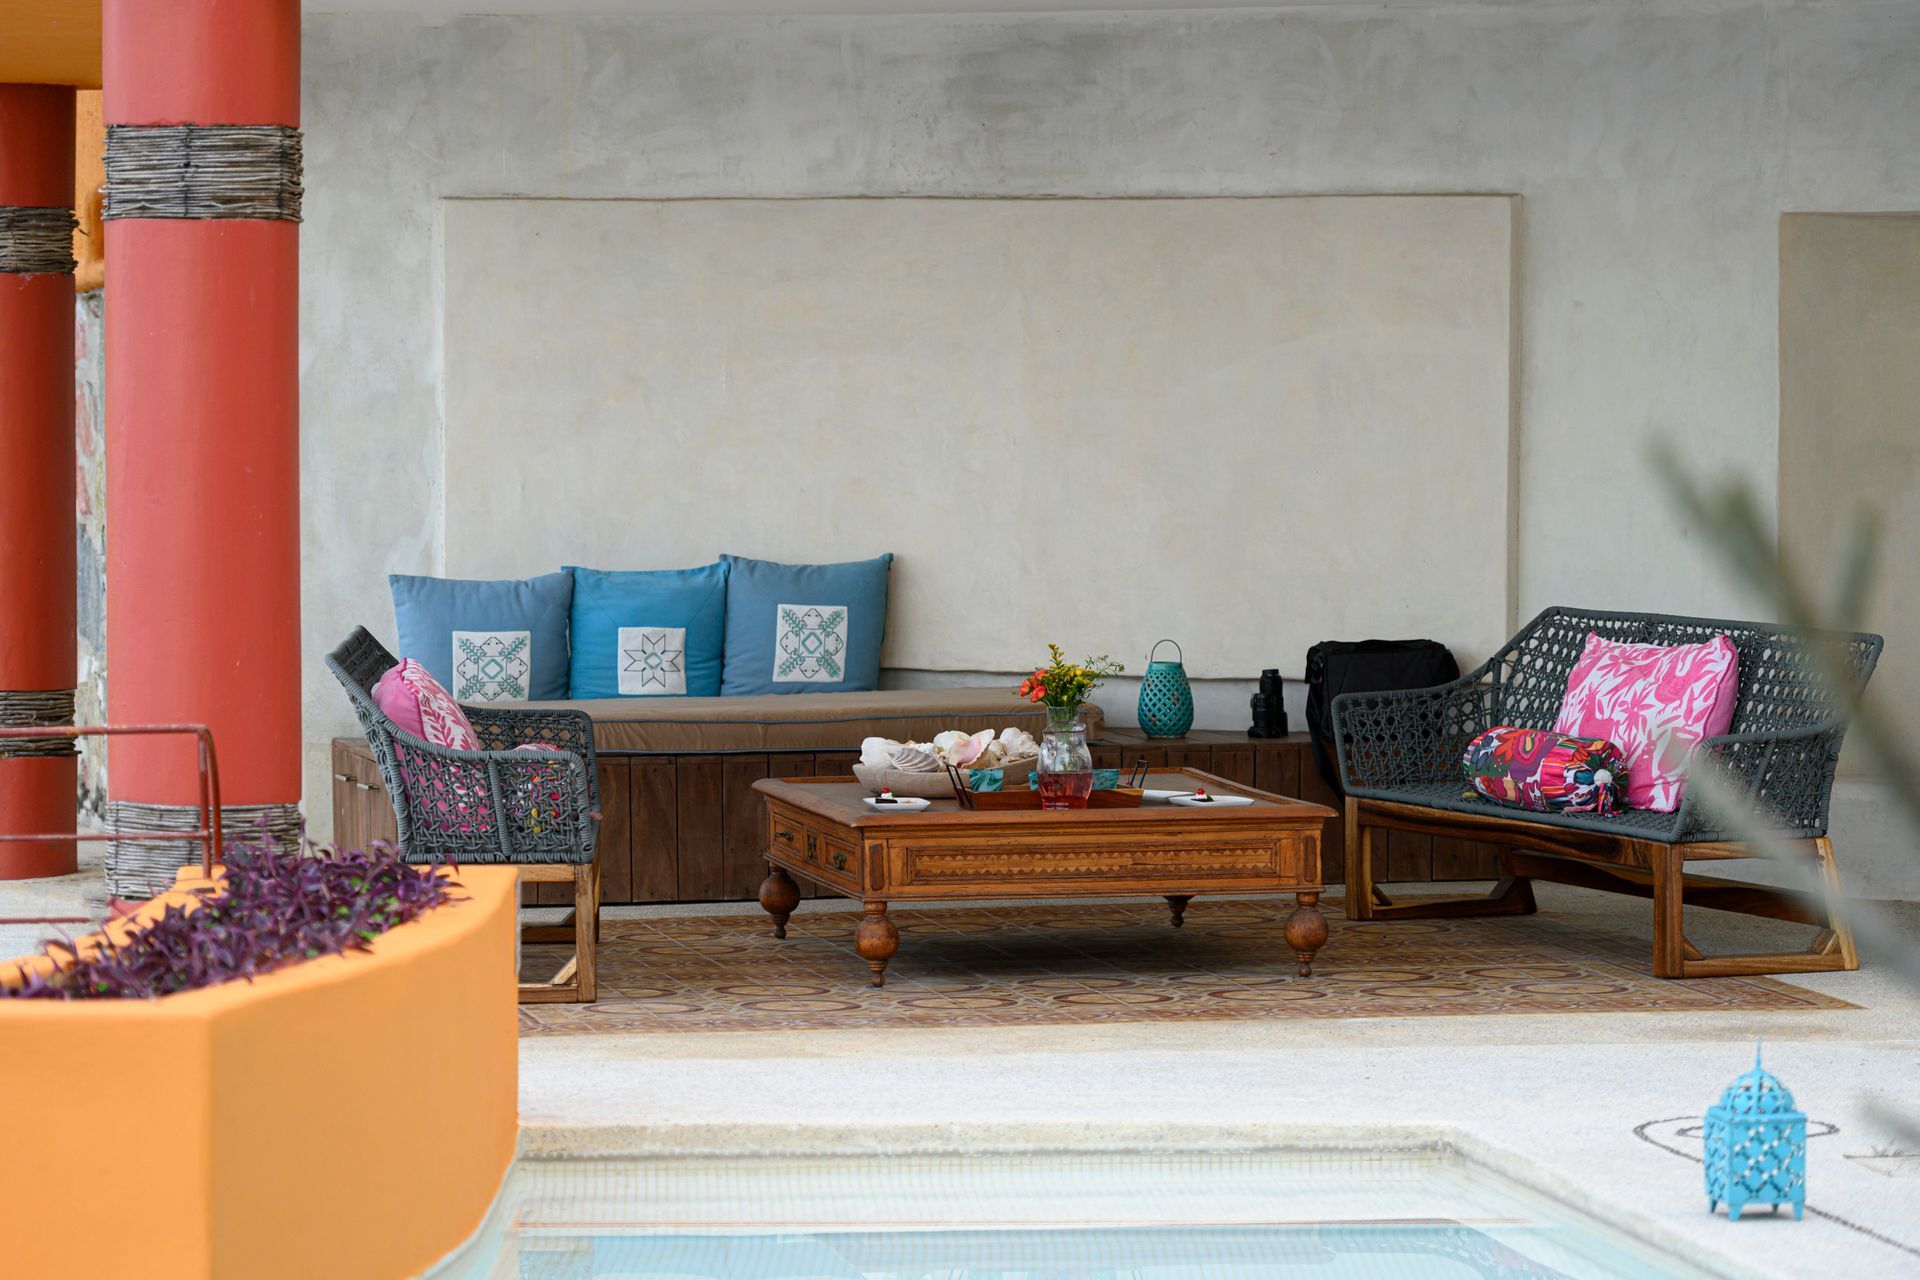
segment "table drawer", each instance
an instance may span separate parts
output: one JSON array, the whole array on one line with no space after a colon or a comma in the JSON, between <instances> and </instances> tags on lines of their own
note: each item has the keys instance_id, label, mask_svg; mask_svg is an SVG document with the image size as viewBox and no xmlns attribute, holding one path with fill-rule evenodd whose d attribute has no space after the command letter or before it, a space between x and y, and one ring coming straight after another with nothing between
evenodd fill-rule
<instances>
[{"instance_id":1,"label":"table drawer","mask_svg":"<svg viewBox=\"0 0 1920 1280\"><path fill-rule=\"evenodd\" d=\"M770 852L784 856L795 868L803 873L840 886L857 887L859 880L859 864L855 845L835 835L830 835L815 823L799 821L794 815L775 812L769 819Z\"/></svg>"}]
</instances>

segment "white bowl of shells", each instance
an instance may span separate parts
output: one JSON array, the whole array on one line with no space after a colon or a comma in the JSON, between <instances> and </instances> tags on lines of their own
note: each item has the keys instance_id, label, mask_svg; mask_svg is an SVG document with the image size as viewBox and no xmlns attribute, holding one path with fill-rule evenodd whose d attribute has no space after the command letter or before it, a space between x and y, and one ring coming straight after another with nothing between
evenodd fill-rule
<instances>
[{"instance_id":1,"label":"white bowl of shells","mask_svg":"<svg viewBox=\"0 0 1920 1280\"><path fill-rule=\"evenodd\" d=\"M1017 727L1009 727L997 733L991 729L972 733L952 729L935 735L930 742L902 742L879 737L865 738L854 772L870 793L879 794L884 787L900 797L951 798L954 792L948 766L969 771L998 770L1024 784L1026 774L1037 767L1038 743L1028 731Z\"/></svg>"}]
</instances>

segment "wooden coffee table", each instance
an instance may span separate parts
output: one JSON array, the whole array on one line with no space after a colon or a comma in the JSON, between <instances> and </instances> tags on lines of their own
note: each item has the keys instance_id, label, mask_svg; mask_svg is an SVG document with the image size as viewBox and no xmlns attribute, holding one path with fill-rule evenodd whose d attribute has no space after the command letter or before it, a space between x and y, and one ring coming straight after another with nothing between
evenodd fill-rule
<instances>
[{"instance_id":1,"label":"wooden coffee table","mask_svg":"<svg viewBox=\"0 0 1920 1280\"><path fill-rule=\"evenodd\" d=\"M1252 805L1206 809L1149 804L1136 809L1095 809L1061 812L964 810L953 800L937 801L928 809L901 813L880 812L864 804L865 790L854 778L764 779L753 784L767 801L769 873L758 895L780 938L801 898L795 875L862 902L866 912L855 934L856 950L868 963L876 987L899 944L899 932L887 915L889 902L1058 897L1165 896L1177 928L1192 897L1204 893L1292 893L1298 904L1284 924L1284 938L1305 977L1329 930L1319 908L1322 829L1334 811L1320 805L1261 792L1196 770L1161 770L1145 786L1180 791L1203 785L1210 793L1249 796Z\"/></svg>"}]
</instances>

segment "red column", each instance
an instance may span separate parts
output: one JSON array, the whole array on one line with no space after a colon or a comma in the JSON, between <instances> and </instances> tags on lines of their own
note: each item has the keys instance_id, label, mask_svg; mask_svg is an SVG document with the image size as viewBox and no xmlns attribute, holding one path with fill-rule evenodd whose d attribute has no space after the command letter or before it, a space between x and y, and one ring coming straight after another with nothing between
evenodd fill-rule
<instances>
[{"instance_id":1,"label":"red column","mask_svg":"<svg viewBox=\"0 0 1920 1280\"><path fill-rule=\"evenodd\" d=\"M75 603L74 290L70 258L63 269L49 261L0 263L0 723L69 722L76 674ZM0 84L0 208L32 212L50 226L52 211L72 209L74 185L74 90L63 86ZM63 746L58 755L0 758L0 834L72 833L76 806L76 761ZM76 865L72 841L42 843L0 843L0 880L71 873ZM64 700L64 714L49 710Z\"/></svg>"},{"instance_id":2,"label":"red column","mask_svg":"<svg viewBox=\"0 0 1920 1280\"><path fill-rule=\"evenodd\" d=\"M290 813L301 791L299 603L297 222L279 219L114 216L113 146L110 141L106 240L111 279L106 292L107 548L107 672L111 717L115 723L205 722L214 730L225 802ZM104 115L107 126L299 124L300 0L104 0ZM184 811L198 796L193 759L177 742L121 740L114 745L108 779L114 821Z\"/></svg>"}]
</instances>

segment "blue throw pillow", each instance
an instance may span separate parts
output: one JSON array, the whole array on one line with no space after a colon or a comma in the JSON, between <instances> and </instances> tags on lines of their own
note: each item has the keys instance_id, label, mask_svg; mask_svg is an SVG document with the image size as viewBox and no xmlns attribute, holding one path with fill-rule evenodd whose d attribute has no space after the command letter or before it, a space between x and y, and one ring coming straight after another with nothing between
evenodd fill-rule
<instances>
[{"instance_id":1,"label":"blue throw pillow","mask_svg":"<svg viewBox=\"0 0 1920 1280\"><path fill-rule=\"evenodd\" d=\"M568 696L568 626L573 587L573 575L563 572L523 580L477 581L390 574L401 657L416 660L460 702L562 700Z\"/></svg>"},{"instance_id":2,"label":"blue throw pillow","mask_svg":"<svg viewBox=\"0 0 1920 1280\"><path fill-rule=\"evenodd\" d=\"M686 570L613 572L573 567L570 697L577 699L652 696L718 696L721 692L728 570L722 563Z\"/></svg>"},{"instance_id":3,"label":"blue throw pillow","mask_svg":"<svg viewBox=\"0 0 1920 1280\"><path fill-rule=\"evenodd\" d=\"M726 634L722 691L725 695L873 690L877 685L886 618L888 575L892 554L870 560L826 565L793 565L722 555L721 560L728 568Z\"/></svg>"}]
</instances>

